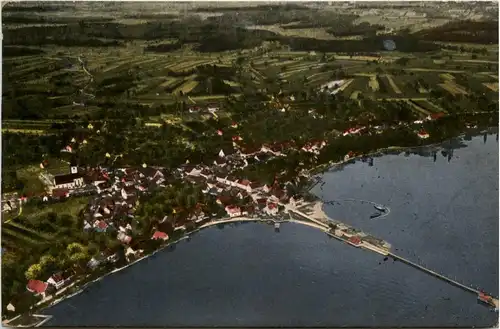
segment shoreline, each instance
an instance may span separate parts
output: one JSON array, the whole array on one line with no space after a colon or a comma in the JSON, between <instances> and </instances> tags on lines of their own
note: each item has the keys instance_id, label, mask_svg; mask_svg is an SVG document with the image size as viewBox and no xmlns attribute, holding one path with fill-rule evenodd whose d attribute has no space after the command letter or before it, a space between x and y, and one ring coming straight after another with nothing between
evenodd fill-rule
<instances>
[{"instance_id":1,"label":"shoreline","mask_svg":"<svg viewBox=\"0 0 500 329\"><path fill-rule=\"evenodd\" d=\"M267 224L269 220L274 222L272 223L283 223L290 222L316 228L326 232L326 230L317 225L297 220L262 219L262 218L239 217L235 218L230 218L206 223L176 240L162 246L150 254L144 256L122 267L117 268L102 275L91 281L85 283L75 292L63 297L57 299L45 306L39 309L36 313L28 315L34 317L41 317L44 319L37 323L35 327L40 326L48 321L52 318L52 315L42 314L45 310L84 292L88 287L95 283L100 281L106 277L119 272L146 259L167 248L189 238L191 234L196 233L204 229L221 224L226 224L246 222L259 222ZM6 325L22 316L24 314L19 314L13 318L2 322L3 325ZM68 289L70 287L74 286L79 282L76 282L64 288Z\"/></svg>"},{"instance_id":2,"label":"shoreline","mask_svg":"<svg viewBox=\"0 0 500 329\"><path fill-rule=\"evenodd\" d=\"M75 292L69 295L62 297L43 307L35 314L31 314L32 317L41 317L45 318L34 326L40 326L49 321L54 316L46 314L40 314L45 310L84 292L88 287L95 283L100 281L106 277L119 272L148 258L163 250L184 240L189 239L191 235L203 230L220 224L224 225L234 223L251 222L268 224L270 220L274 223L290 223L302 225L317 229L328 235L333 237L342 242L349 244L349 242L330 233L330 228L324 223L321 225L312 222L290 218L291 219L283 219L278 217L265 219L258 217L255 218L243 216L242 217L226 218L209 222L202 225L196 229L188 232L178 239L162 246L150 254L144 256L122 267L113 270L104 274L93 280L86 283ZM331 218L324 212L323 207L324 203L321 201L314 201L312 202L303 202L302 206L312 207L314 210L314 214L333 223L338 223L346 228L352 228L345 224ZM356 247L364 247L370 251L374 251L385 256L385 253L380 252L376 246L373 246L369 243L363 242L360 246L352 245ZM10 322L22 315L19 315L14 318L2 323L6 325ZM287 215L286 212L280 214L282 217ZM291 212L295 212L292 208ZM73 286L77 284L76 281Z\"/></svg>"},{"instance_id":3,"label":"shoreline","mask_svg":"<svg viewBox=\"0 0 500 329\"><path fill-rule=\"evenodd\" d=\"M327 169L322 167L326 167L329 168L345 164L354 160L358 160L362 157L366 157L378 155L381 156L388 155L387 152L392 151L401 151L417 149L426 148L440 148L444 142L459 138L464 138L467 132L463 132L456 136L448 138L442 141L434 143L422 145L412 146L393 146L383 147L367 153L360 155L354 156L346 160L342 160L335 162L330 161L330 162L325 164L321 164L307 171L311 175L311 179L320 174L324 174ZM492 134L494 130L498 130L500 127L488 127L483 129L478 129L474 132L473 136L478 136L481 134L487 133ZM316 185L320 182L316 181L308 190L309 191Z\"/></svg>"},{"instance_id":4,"label":"shoreline","mask_svg":"<svg viewBox=\"0 0 500 329\"><path fill-rule=\"evenodd\" d=\"M281 223L288 222L304 225L318 229L335 238L348 244L349 242L333 234L329 233L329 228L321 225L294 219L280 220L276 218L268 219L245 217L229 218L224 218L206 223L191 231L185 232L183 236L174 241L167 243L151 253L140 258L126 265L103 274L95 279L85 283L75 292L57 299L45 306L43 306L34 314L30 314L31 317L40 317L45 318L34 326L40 326L51 319L52 315L40 314L43 311L83 292L92 284L101 280L105 277L123 270L139 262L152 256L168 247L190 238L190 235L198 232L204 229L220 224L227 224L241 222L261 222L266 223L270 221ZM360 155L333 163L322 164L308 171L310 173L321 168L321 172L316 172L307 179L314 180L318 176L325 173L324 166L329 168L342 165L354 160L358 160L362 157L374 155L387 155L383 152L399 150L397 151L401 151L426 147L440 147L446 140L436 143L417 146L392 146L381 148L369 153ZM329 217L324 210L325 201L317 201L305 202L300 206L312 206L315 215L332 223L342 226L346 229L355 229L350 226L339 221ZM382 249L364 241L361 245L352 245L362 249L365 248L383 255ZM306 187L306 193L318 198L310 191L322 180L318 179L311 186ZM6 325L20 317L26 314L19 314L12 318L1 322ZM79 280L61 289L61 295L65 290L78 285ZM457 136L446 139L450 140L464 136L465 132ZM388 252L392 246L387 242L382 240L387 247ZM485 131L491 133L491 129L499 129L495 127L490 127ZM476 132L475 136L485 132L484 130ZM92 274L89 274L80 281L87 279ZM34 305L40 305L44 303L43 300ZM357 231L364 236L368 236L368 234ZM286 212L279 215L286 215Z\"/></svg>"}]
</instances>

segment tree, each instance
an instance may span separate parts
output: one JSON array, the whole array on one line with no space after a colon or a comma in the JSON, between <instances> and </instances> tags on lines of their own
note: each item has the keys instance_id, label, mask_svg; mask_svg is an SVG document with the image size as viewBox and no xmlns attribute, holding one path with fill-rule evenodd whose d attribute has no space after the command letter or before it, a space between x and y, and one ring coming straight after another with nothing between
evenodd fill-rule
<instances>
[{"instance_id":1,"label":"tree","mask_svg":"<svg viewBox=\"0 0 500 329\"><path fill-rule=\"evenodd\" d=\"M72 243L68 245L66 249L67 253L70 255L81 252L85 251L86 249L82 244L78 243Z\"/></svg>"},{"instance_id":2,"label":"tree","mask_svg":"<svg viewBox=\"0 0 500 329\"><path fill-rule=\"evenodd\" d=\"M90 260L90 256L88 254L86 250L84 251L75 253L70 256L69 261L78 268L83 271L85 264Z\"/></svg>"},{"instance_id":3,"label":"tree","mask_svg":"<svg viewBox=\"0 0 500 329\"><path fill-rule=\"evenodd\" d=\"M60 226L65 227L69 227L73 226L74 222L73 217L72 219L71 215L65 214L61 216L60 216L58 221Z\"/></svg>"},{"instance_id":4,"label":"tree","mask_svg":"<svg viewBox=\"0 0 500 329\"><path fill-rule=\"evenodd\" d=\"M34 280L39 279L43 272L42 266L39 264L32 264L25 273L25 275L26 279L30 280Z\"/></svg>"},{"instance_id":5,"label":"tree","mask_svg":"<svg viewBox=\"0 0 500 329\"><path fill-rule=\"evenodd\" d=\"M406 66L410 60L410 59L406 57L403 57L399 58L399 59L395 61L395 63L402 66Z\"/></svg>"}]
</instances>

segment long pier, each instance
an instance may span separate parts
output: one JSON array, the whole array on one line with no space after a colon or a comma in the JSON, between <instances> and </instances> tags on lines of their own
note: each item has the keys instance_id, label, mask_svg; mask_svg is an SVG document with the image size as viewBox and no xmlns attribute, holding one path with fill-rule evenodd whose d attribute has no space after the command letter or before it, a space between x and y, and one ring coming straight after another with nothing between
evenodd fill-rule
<instances>
[{"instance_id":1,"label":"long pier","mask_svg":"<svg viewBox=\"0 0 500 329\"><path fill-rule=\"evenodd\" d=\"M392 253L387 250L373 246L373 245L364 241L360 245L355 247L361 247L393 258L435 277L444 281L461 289L469 292L474 294L479 297L482 292L478 289L473 288L443 275L425 267L409 260L401 256ZM288 210L297 214L315 223L320 227L324 227L327 231L329 229L327 224L320 221L319 220L300 211L294 207L291 207L287 205L284 205ZM490 295L491 297L491 301L494 305L495 309L498 311L499 303L498 297L494 297ZM329 236L345 242L345 240L338 237L328 231L326 232Z\"/></svg>"},{"instance_id":2,"label":"long pier","mask_svg":"<svg viewBox=\"0 0 500 329\"><path fill-rule=\"evenodd\" d=\"M478 295L481 292L478 290L463 284L457 281L447 277L427 268L411 261L403 257L396 255L392 253L389 253L388 256L389 256L400 261L418 269L424 272L440 279L462 289Z\"/></svg>"},{"instance_id":3,"label":"long pier","mask_svg":"<svg viewBox=\"0 0 500 329\"><path fill-rule=\"evenodd\" d=\"M482 292L479 290L466 285L459 282L455 280L438 273L423 266L413 262L403 257L396 255L392 253L388 253L388 257L389 256L415 268L416 268L426 273L442 280L463 290L470 292L479 296ZM494 305L496 310L498 310L499 304L498 297L496 298L490 295L492 299L491 300Z\"/></svg>"}]
</instances>

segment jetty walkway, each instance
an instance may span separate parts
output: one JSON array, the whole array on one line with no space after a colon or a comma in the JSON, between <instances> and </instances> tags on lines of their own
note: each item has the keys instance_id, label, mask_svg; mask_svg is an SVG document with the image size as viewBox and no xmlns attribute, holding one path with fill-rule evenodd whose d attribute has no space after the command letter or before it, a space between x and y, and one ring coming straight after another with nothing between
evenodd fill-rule
<instances>
[{"instance_id":1,"label":"jetty walkway","mask_svg":"<svg viewBox=\"0 0 500 329\"><path fill-rule=\"evenodd\" d=\"M425 267L409 260L403 257L396 255L392 253L387 254L394 259L398 260L404 263L420 270L426 273L442 280L450 284L460 288L463 290L476 294L478 297L482 292L480 290L464 284L443 275ZM496 298L492 297L492 302L497 310L499 305L498 297Z\"/></svg>"},{"instance_id":2,"label":"jetty walkway","mask_svg":"<svg viewBox=\"0 0 500 329\"><path fill-rule=\"evenodd\" d=\"M485 293L478 289L459 282L458 281L445 276L430 269L390 252L389 250L376 246L366 241L362 241L361 243L356 245L330 232L331 231L329 225L316 218L302 212L292 206L283 204L288 211L295 213L308 220L315 223L317 227L325 231L327 235L341 241L343 241L355 247L366 249L376 252L385 256L389 256L406 264L444 281L450 284L479 296ZM498 309L499 303L498 297L493 297L492 295L486 294L486 295L491 297L491 302L497 311Z\"/></svg>"}]
</instances>

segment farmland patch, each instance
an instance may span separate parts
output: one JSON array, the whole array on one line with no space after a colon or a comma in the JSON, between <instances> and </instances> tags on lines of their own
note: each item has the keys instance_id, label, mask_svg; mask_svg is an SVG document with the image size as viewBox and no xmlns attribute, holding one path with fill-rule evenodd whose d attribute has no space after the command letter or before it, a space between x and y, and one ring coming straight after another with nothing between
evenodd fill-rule
<instances>
[{"instance_id":1,"label":"farmland patch","mask_svg":"<svg viewBox=\"0 0 500 329\"><path fill-rule=\"evenodd\" d=\"M444 80L446 81L450 80L454 80L455 78L454 76L448 73L441 73L443 74L439 74L439 77Z\"/></svg>"},{"instance_id":2,"label":"farmland patch","mask_svg":"<svg viewBox=\"0 0 500 329\"><path fill-rule=\"evenodd\" d=\"M448 113L447 111L443 109L439 106L435 104L428 99L424 99L426 100L420 100L419 102L424 104L424 107L428 109L433 112L440 113L438 112ZM425 106L426 105L428 106Z\"/></svg>"},{"instance_id":3,"label":"farmland patch","mask_svg":"<svg viewBox=\"0 0 500 329\"><path fill-rule=\"evenodd\" d=\"M402 93L401 91L392 78L392 76L388 74L385 76L393 90L396 94L400 94Z\"/></svg>"},{"instance_id":4,"label":"farmland patch","mask_svg":"<svg viewBox=\"0 0 500 329\"><path fill-rule=\"evenodd\" d=\"M417 102L417 100L409 99L411 100L405 100L406 102L414 108L416 113L420 115L421 117L425 117L431 114L430 113L428 110L427 110L421 107Z\"/></svg>"},{"instance_id":5,"label":"farmland patch","mask_svg":"<svg viewBox=\"0 0 500 329\"><path fill-rule=\"evenodd\" d=\"M454 96L462 94L463 95L468 95L468 93L464 88L453 81L450 80L444 83L438 84L440 87L447 91Z\"/></svg>"},{"instance_id":6,"label":"farmland patch","mask_svg":"<svg viewBox=\"0 0 500 329\"><path fill-rule=\"evenodd\" d=\"M483 83L484 86L491 90L495 92L498 92L499 90L498 86L499 84L498 82L495 82L491 83Z\"/></svg>"},{"instance_id":7,"label":"farmland patch","mask_svg":"<svg viewBox=\"0 0 500 329\"><path fill-rule=\"evenodd\" d=\"M183 94L189 93L192 90L197 86L199 82L194 80L190 80L185 82L180 86L176 88L173 92L175 94L179 93L182 91Z\"/></svg>"}]
</instances>

